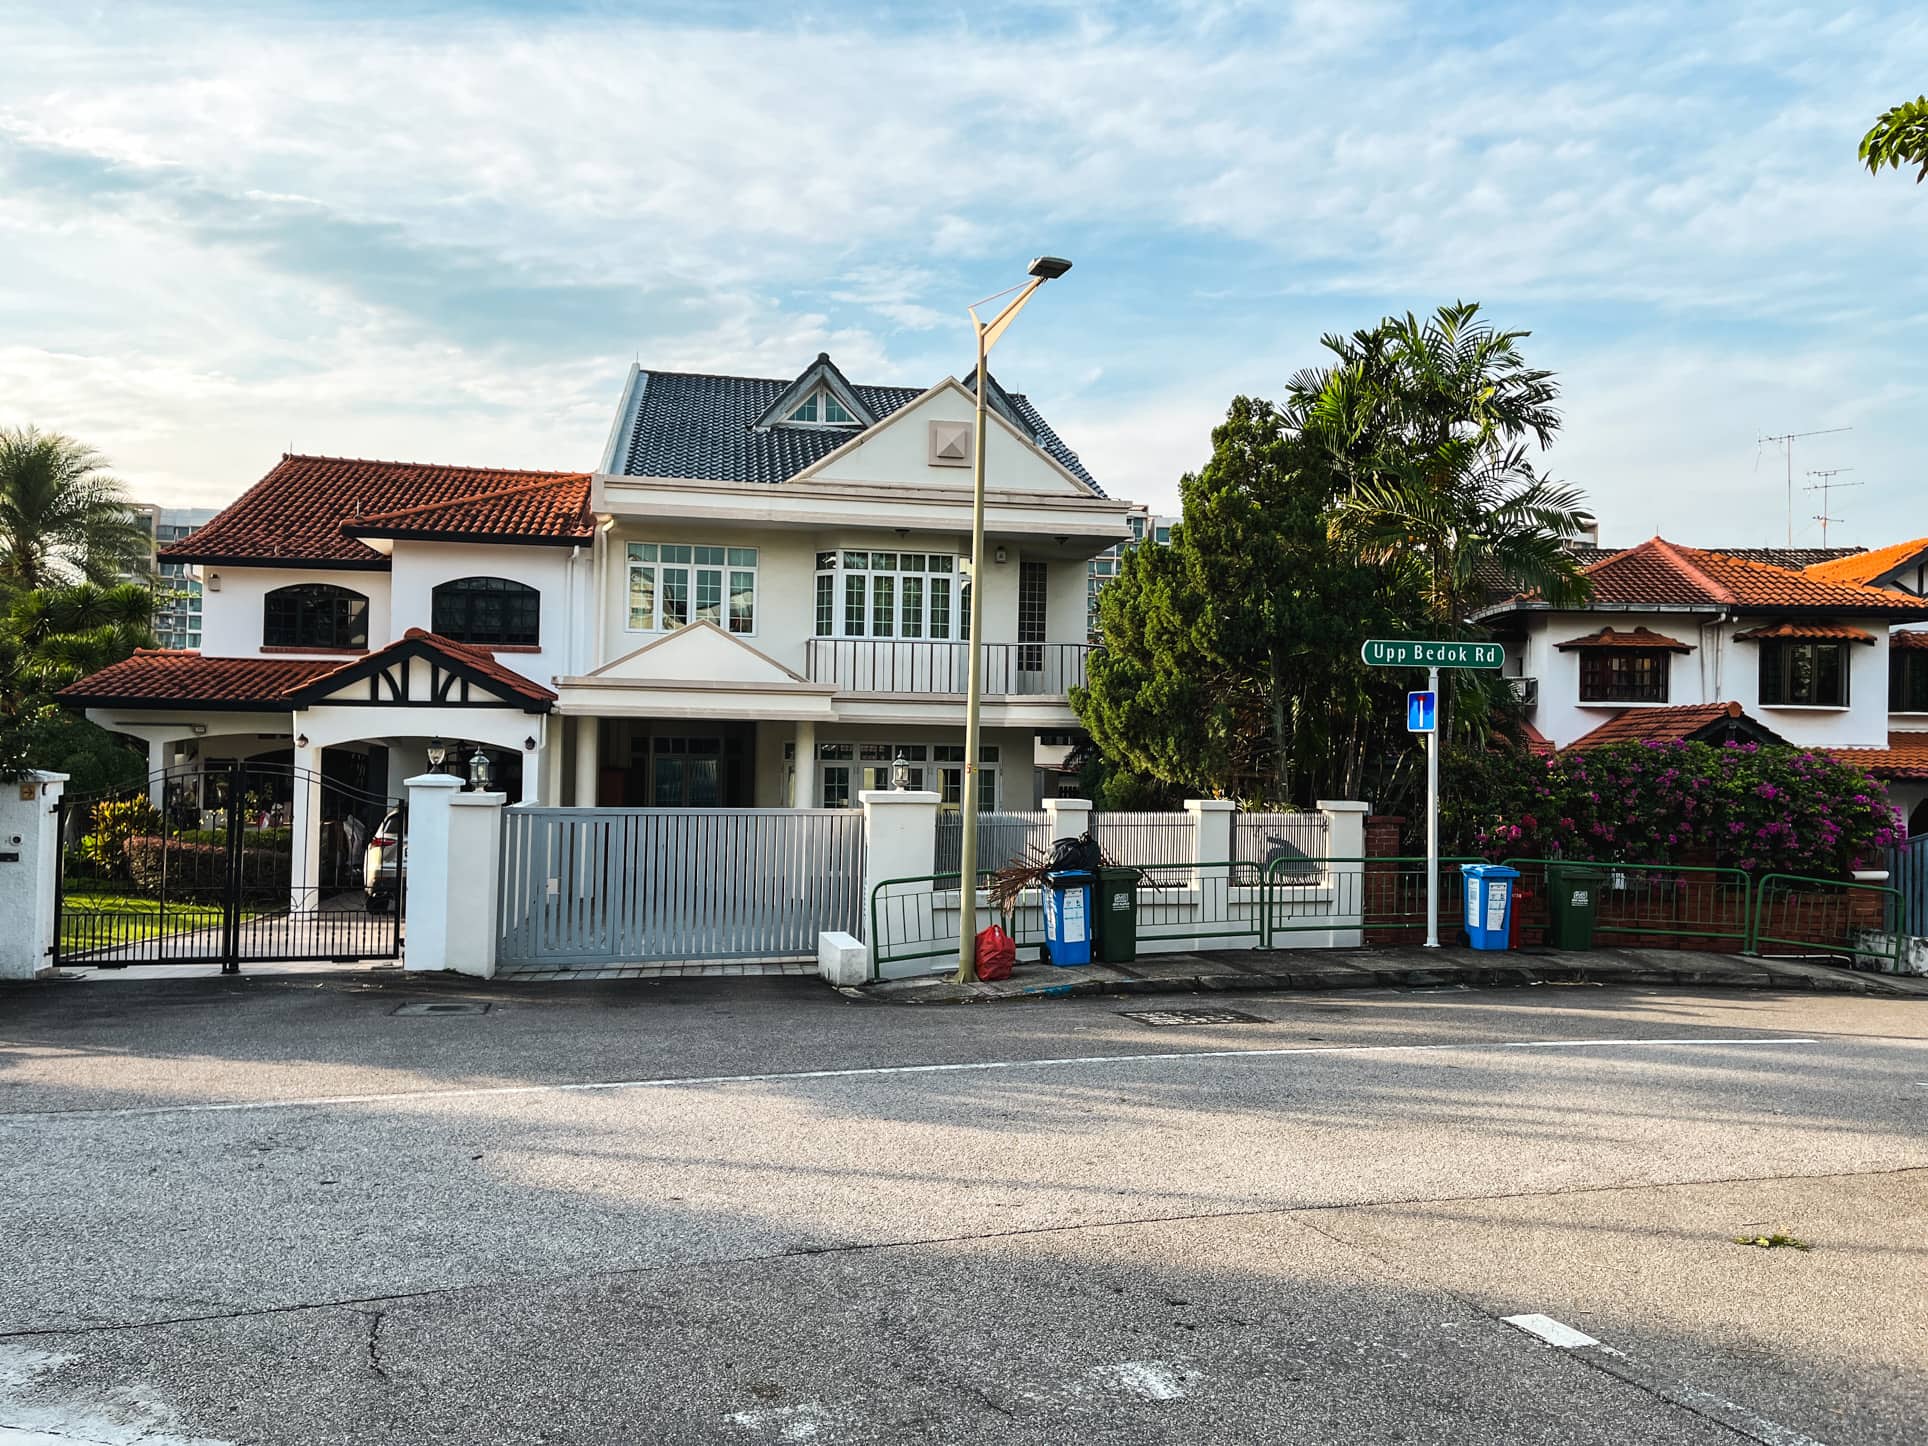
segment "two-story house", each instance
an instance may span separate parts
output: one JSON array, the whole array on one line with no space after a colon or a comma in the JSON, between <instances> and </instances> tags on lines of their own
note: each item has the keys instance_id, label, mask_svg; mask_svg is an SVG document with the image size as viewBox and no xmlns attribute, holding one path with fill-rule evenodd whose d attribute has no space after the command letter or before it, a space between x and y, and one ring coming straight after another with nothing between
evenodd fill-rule
<instances>
[{"instance_id":1,"label":"two-story house","mask_svg":"<svg viewBox=\"0 0 1928 1446\"><path fill-rule=\"evenodd\" d=\"M1620 739L1669 738L1790 743L1853 756L1889 782L1891 797L1912 811L1928 796L1928 746L1928 707L1928 633L1906 631L1906 625L1928 622L1928 600L1890 584L1887 574L1912 565L1890 548L1793 568L1655 539L1586 566L1593 597L1581 608L1556 608L1531 595L1505 599L1475 614L1503 642L1534 728L1558 749ZM1915 543L1913 558L1928 556L1928 543Z\"/></svg>"},{"instance_id":2,"label":"two-story house","mask_svg":"<svg viewBox=\"0 0 1928 1446\"><path fill-rule=\"evenodd\" d=\"M1035 738L1076 727L1065 693L1084 676L1088 560L1128 537L1129 503L1110 500L1024 396L989 387L985 558L970 559L974 394L952 377L926 388L854 385L823 355L790 380L632 370L601 465L593 472L519 472L292 455L164 559L196 567L205 593L201 650L143 653L74 684L62 697L106 727L146 739L157 771L190 758L285 755L298 767L390 795L440 746L462 760L480 747L511 796L533 801L666 806L848 806L904 756L916 783L959 797L972 586L983 587L983 742L979 800L986 807L1032 807Z\"/></svg>"}]
</instances>

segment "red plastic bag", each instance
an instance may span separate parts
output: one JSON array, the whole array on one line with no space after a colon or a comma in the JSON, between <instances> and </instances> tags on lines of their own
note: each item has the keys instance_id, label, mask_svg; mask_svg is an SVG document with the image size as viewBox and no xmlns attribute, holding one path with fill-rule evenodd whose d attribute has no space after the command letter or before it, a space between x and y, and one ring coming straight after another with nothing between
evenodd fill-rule
<instances>
[{"instance_id":1,"label":"red plastic bag","mask_svg":"<svg viewBox=\"0 0 1928 1446\"><path fill-rule=\"evenodd\" d=\"M1011 977L1016 960L1016 946L1010 935L999 925L993 924L980 932L976 937L975 950L975 971L977 979L985 981L1005 979Z\"/></svg>"}]
</instances>

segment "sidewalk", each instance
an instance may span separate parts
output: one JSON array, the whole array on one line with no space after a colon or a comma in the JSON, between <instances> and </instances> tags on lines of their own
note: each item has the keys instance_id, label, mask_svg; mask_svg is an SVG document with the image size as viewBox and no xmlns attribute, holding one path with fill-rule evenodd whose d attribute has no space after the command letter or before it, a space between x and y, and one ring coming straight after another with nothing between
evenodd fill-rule
<instances>
[{"instance_id":1,"label":"sidewalk","mask_svg":"<svg viewBox=\"0 0 1928 1446\"><path fill-rule=\"evenodd\" d=\"M957 985L947 973L874 983L852 993L888 1003L977 1003L1070 996L1166 993L1436 987L1485 987L1577 982L1608 986L1723 987L1874 994L1928 999L1928 978L1890 975L1794 960L1750 958L1709 952L1625 949L1566 952L1533 949L1496 953L1454 947L1431 950L1409 947L1348 950L1230 950L1148 956L1130 965L1099 964L1060 969L1038 964L1020 964L1008 980Z\"/></svg>"}]
</instances>

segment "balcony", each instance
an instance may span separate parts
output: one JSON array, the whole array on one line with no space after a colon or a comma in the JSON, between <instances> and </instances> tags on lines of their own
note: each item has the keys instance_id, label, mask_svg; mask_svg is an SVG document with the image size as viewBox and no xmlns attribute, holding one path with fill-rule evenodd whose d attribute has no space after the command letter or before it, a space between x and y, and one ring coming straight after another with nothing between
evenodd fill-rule
<instances>
[{"instance_id":1,"label":"balcony","mask_svg":"<svg viewBox=\"0 0 1928 1446\"><path fill-rule=\"evenodd\" d=\"M967 691L968 643L816 638L806 642L806 674L811 682L832 684L838 691L895 694L963 694ZM1067 643L986 643L981 645L982 692L985 697L1064 697L1072 686L1084 684L1090 645Z\"/></svg>"}]
</instances>

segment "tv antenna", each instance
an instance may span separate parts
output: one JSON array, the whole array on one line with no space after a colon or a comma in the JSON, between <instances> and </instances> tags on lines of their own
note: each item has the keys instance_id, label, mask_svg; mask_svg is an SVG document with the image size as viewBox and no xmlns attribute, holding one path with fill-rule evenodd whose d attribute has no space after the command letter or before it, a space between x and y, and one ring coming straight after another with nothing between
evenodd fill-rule
<instances>
[{"instance_id":1,"label":"tv antenna","mask_svg":"<svg viewBox=\"0 0 1928 1446\"><path fill-rule=\"evenodd\" d=\"M1786 461L1787 529L1787 546L1792 548L1794 532L1793 526L1794 514L1792 475L1793 441L1819 435L1827 435L1851 431L1852 427L1838 427L1801 433L1764 436L1758 439L1757 446L1772 443L1779 445L1784 452Z\"/></svg>"},{"instance_id":2,"label":"tv antenna","mask_svg":"<svg viewBox=\"0 0 1928 1446\"><path fill-rule=\"evenodd\" d=\"M1833 489L1864 485L1860 481L1842 483L1832 480L1843 473L1856 470L1850 466L1828 469L1814 469L1807 471L1805 475L1819 480L1806 486L1805 491L1820 493L1822 511L1813 518L1821 524L1821 542L1823 547L1827 547L1827 530L1830 523L1844 520L1829 516L1829 493Z\"/></svg>"}]
</instances>

